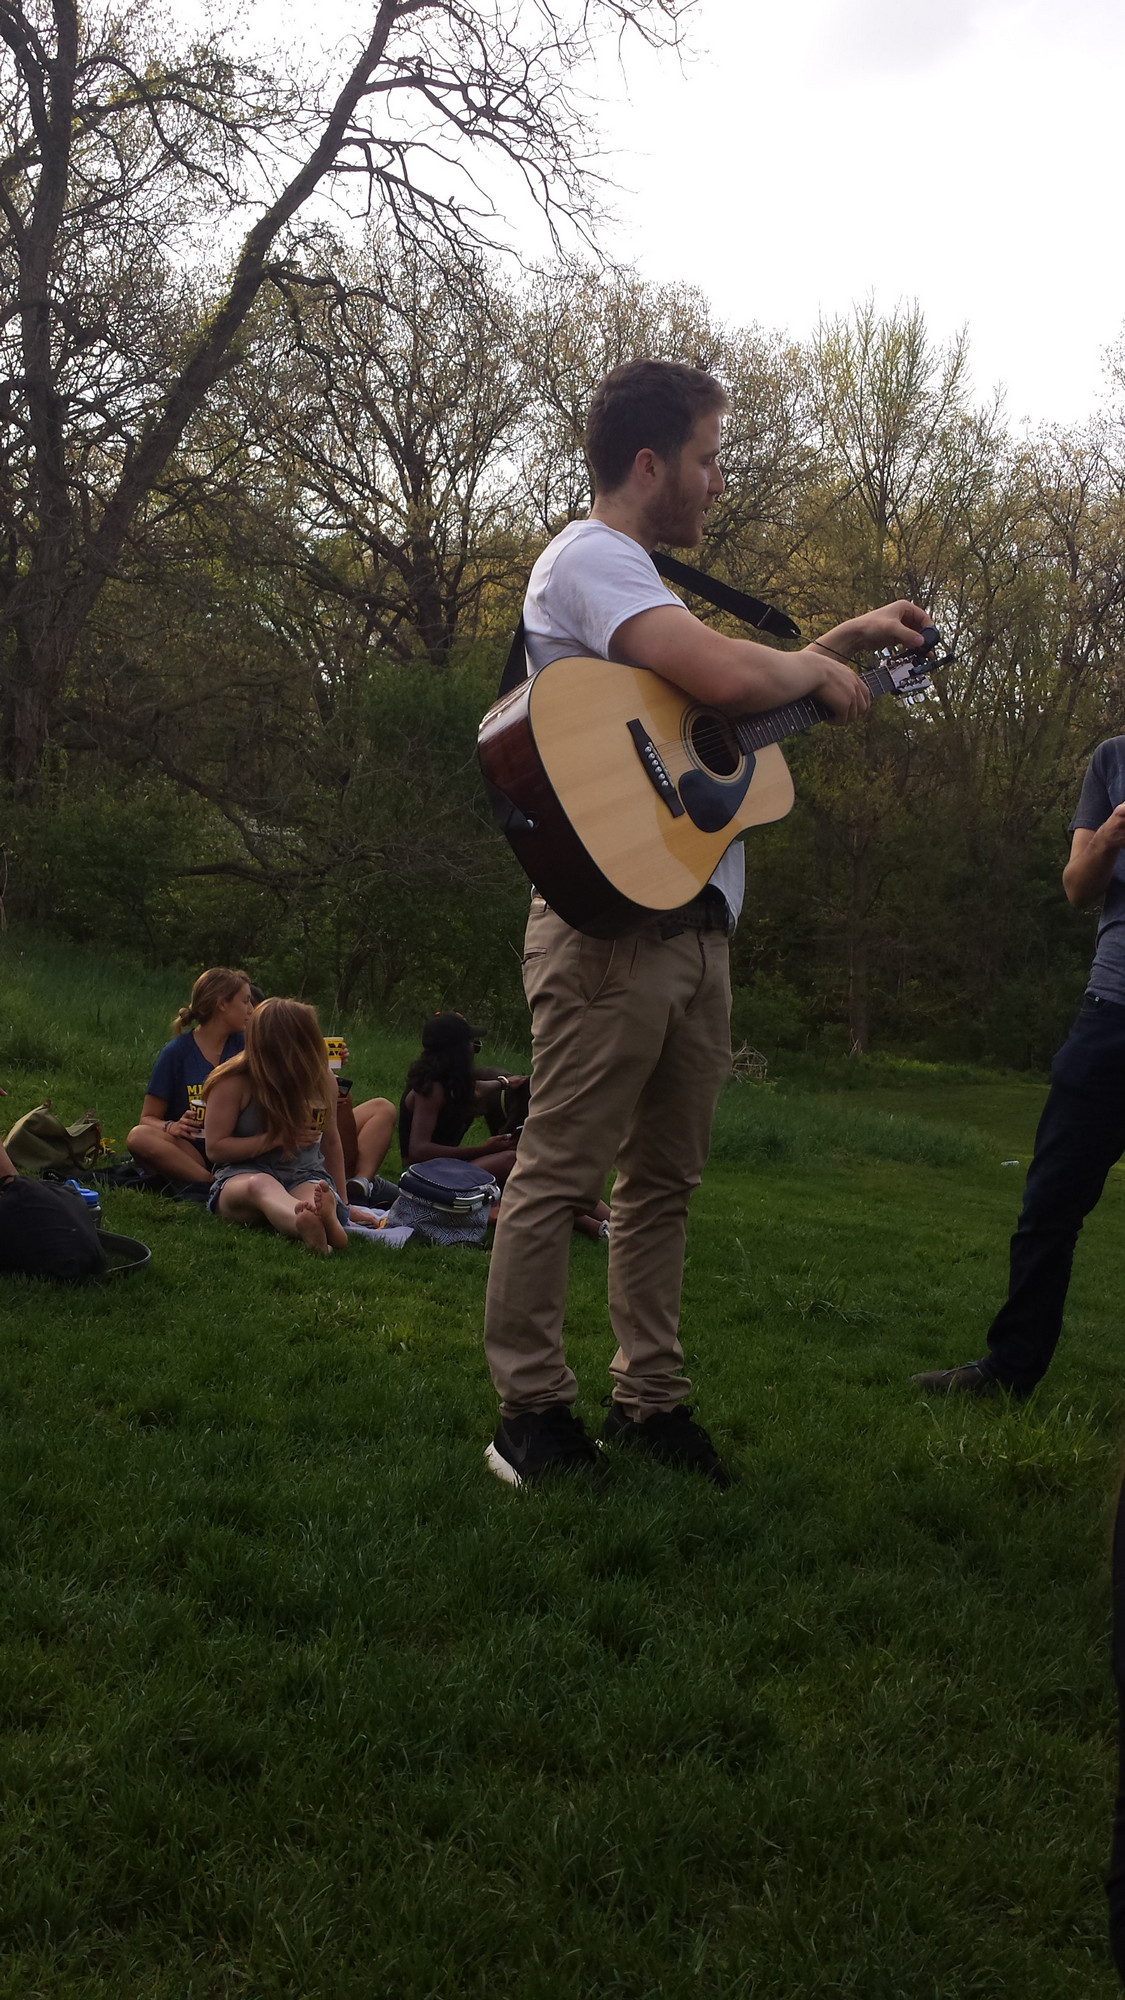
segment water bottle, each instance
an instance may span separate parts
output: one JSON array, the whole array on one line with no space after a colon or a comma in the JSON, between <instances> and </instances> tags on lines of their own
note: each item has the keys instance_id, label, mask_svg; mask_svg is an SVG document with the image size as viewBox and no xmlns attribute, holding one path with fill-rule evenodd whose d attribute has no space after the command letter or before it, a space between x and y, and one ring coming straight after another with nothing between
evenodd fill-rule
<instances>
[{"instance_id":1,"label":"water bottle","mask_svg":"<svg viewBox=\"0 0 1125 2000\"><path fill-rule=\"evenodd\" d=\"M83 1202L96 1227L102 1227L102 1212L99 1194L96 1189L88 1188L71 1179L64 1184L78 1195Z\"/></svg>"}]
</instances>

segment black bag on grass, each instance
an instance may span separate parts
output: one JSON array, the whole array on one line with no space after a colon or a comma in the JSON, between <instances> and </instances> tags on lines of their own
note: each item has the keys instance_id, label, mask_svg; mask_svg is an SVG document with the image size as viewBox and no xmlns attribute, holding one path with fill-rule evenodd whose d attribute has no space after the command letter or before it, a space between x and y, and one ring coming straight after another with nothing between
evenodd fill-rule
<instances>
[{"instance_id":1,"label":"black bag on grass","mask_svg":"<svg viewBox=\"0 0 1125 2000\"><path fill-rule=\"evenodd\" d=\"M149 1248L133 1239L99 1231L83 1200L65 1185L17 1177L0 1186L0 1275L19 1275L77 1283L143 1266L150 1261Z\"/></svg>"},{"instance_id":2,"label":"black bag on grass","mask_svg":"<svg viewBox=\"0 0 1125 2000\"><path fill-rule=\"evenodd\" d=\"M73 1282L99 1275L107 1261L96 1226L83 1201L64 1185L16 1177L0 1190L0 1272Z\"/></svg>"}]
</instances>

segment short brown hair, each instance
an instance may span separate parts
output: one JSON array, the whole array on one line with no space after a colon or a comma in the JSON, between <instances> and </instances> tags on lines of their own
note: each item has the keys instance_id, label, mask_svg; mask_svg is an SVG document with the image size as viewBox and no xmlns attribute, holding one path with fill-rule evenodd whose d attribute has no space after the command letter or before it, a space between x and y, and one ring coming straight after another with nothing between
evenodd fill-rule
<instances>
[{"instance_id":1,"label":"short brown hair","mask_svg":"<svg viewBox=\"0 0 1125 2000\"><path fill-rule=\"evenodd\" d=\"M701 369L674 362L642 361L618 366L601 382L592 399L587 419L585 449L596 493L613 492L626 481L638 452L647 448L665 461L679 456L700 416L730 408L726 392L715 377Z\"/></svg>"}]
</instances>

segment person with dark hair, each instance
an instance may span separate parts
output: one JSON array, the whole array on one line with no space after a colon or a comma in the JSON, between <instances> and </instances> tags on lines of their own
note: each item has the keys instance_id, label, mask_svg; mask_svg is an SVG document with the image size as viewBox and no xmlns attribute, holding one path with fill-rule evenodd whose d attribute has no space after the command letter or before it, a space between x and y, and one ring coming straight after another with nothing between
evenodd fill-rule
<instances>
[{"instance_id":1,"label":"person with dark hair","mask_svg":"<svg viewBox=\"0 0 1125 2000\"><path fill-rule=\"evenodd\" d=\"M571 929L535 894L526 935L523 982L533 1018L533 1077L529 1113L501 1206L486 1295L485 1344L501 1418L486 1457L491 1472L517 1486L559 1471L595 1471L600 1456L573 1409L578 1386L562 1351L568 1244L573 1217L590 1207L615 1166L609 1269L609 1315L617 1342L604 1438L727 1485L731 1476L690 1408L678 1330L688 1202L706 1159L714 1104L730 1068L728 939L743 900L743 854L736 842L692 904L622 940L600 940ZM921 608L902 600L843 623L795 654L728 636L700 622L662 582L649 553L659 542L685 548L700 543L705 513L724 490L718 461L727 394L713 375L679 364L646 359L615 369L594 392L586 436L595 497L588 518L570 523L546 548L532 569L523 611L529 672L563 657L585 655L650 669L705 705L748 713L813 694L844 724L862 716L870 697L850 661L865 648L916 645L929 620Z\"/></svg>"},{"instance_id":2,"label":"person with dark hair","mask_svg":"<svg viewBox=\"0 0 1125 2000\"><path fill-rule=\"evenodd\" d=\"M503 1187L517 1156L513 1140L505 1135L492 1136L475 1146L462 1143L478 1112L478 1092L473 1058L480 1041L476 1030L458 1013L438 1013L426 1021L422 1030L422 1053L410 1066L400 1103L398 1121L400 1152L404 1168L435 1158L456 1158L471 1161L487 1159L489 1173Z\"/></svg>"},{"instance_id":3,"label":"person with dark hair","mask_svg":"<svg viewBox=\"0 0 1125 2000\"><path fill-rule=\"evenodd\" d=\"M157 1057L142 1106L140 1121L127 1135L127 1148L141 1164L185 1194L204 1200L212 1178L203 1140L203 1086L215 1066L242 1052L246 1027L254 1008L251 984L245 971L219 966L203 972L194 983L188 1004L179 1008L171 1025L172 1037Z\"/></svg>"},{"instance_id":4,"label":"person with dark hair","mask_svg":"<svg viewBox=\"0 0 1125 2000\"><path fill-rule=\"evenodd\" d=\"M526 1082L526 1078L514 1079L489 1069L483 1080L473 1061L480 1045L480 1035L457 1013L436 1014L422 1028L422 1055L411 1065L399 1110L400 1152L404 1168L430 1158L487 1159L488 1171L503 1189L516 1158L518 1136L504 1129L478 1145L466 1146L461 1142L475 1118L493 1109L493 1087ZM595 1241L608 1239L610 1209L599 1199L573 1218L574 1231Z\"/></svg>"},{"instance_id":5,"label":"person with dark hair","mask_svg":"<svg viewBox=\"0 0 1125 2000\"><path fill-rule=\"evenodd\" d=\"M216 1171L209 1206L214 1213L240 1223L264 1222L322 1255L347 1246L347 1236L341 1211L344 1185L343 1158L336 1123L337 1092L315 1008L294 999L275 997L264 1000L248 1021L244 1051L216 1068L204 1085L205 1111L204 1138Z\"/></svg>"}]
</instances>

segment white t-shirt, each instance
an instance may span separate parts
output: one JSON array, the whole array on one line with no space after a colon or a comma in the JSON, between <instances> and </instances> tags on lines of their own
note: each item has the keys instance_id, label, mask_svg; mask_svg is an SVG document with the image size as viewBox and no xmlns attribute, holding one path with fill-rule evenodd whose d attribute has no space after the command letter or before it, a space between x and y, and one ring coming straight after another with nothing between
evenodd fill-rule
<instances>
[{"instance_id":1,"label":"white t-shirt","mask_svg":"<svg viewBox=\"0 0 1125 2000\"><path fill-rule=\"evenodd\" d=\"M681 599L666 587L646 551L632 538L594 519L571 522L545 549L532 568L524 604L525 639L529 668L532 673L556 659L579 655L608 659L614 633L629 619L645 611L670 606L688 616ZM745 882L745 861L741 845L736 840L726 852L710 879L723 895L735 921L742 907Z\"/></svg>"}]
</instances>

